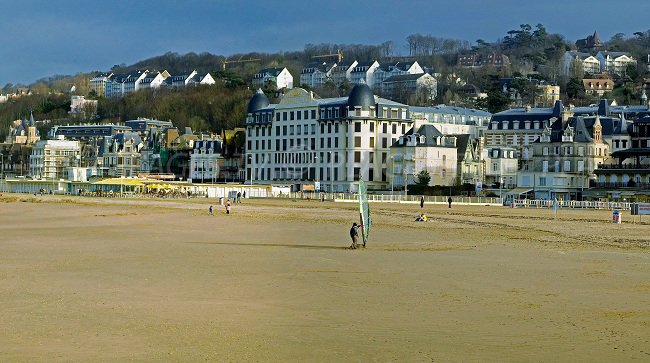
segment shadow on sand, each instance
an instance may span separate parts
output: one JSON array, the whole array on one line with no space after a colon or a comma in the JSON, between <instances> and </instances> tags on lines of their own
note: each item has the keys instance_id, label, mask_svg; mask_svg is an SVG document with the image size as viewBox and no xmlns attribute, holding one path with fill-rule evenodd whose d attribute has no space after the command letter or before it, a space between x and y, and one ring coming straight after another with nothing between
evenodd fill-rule
<instances>
[{"instance_id":1,"label":"shadow on sand","mask_svg":"<svg viewBox=\"0 0 650 363\"><path fill-rule=\"evenodd\" d=\"M291 244L265 243L245 243L223 242L186 242L184 243L198 244L219 245L242 246L268 247L284 247L288 248L311 249L319 249L342 250L350 250L350 247L332 246L309 245Z\"/></svg>"}]
</instances>

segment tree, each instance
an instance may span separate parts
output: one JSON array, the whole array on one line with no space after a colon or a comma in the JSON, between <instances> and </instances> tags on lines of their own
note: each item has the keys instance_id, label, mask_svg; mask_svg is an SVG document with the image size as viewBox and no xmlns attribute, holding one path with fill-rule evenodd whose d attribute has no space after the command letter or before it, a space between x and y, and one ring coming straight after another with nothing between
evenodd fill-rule
<instances>
[{"instance_id":1,"label":"tree","mask_svg":"<svg viewBox=\"0 0 650 363\"><path fill-rule=\"evenodd\" d=\"M488 97L486 101L488 112L492 113L496 113L505 110L509 107L511 100L507 95L500 91L496 90L492 90L487 92Z\"/></svg>"},{"instance_id":2,"label":"tree","mask_svg":"<svg viewBox=\"0 0 650 363\"><path fill-rule=\"evenodd\" d=\"M585 92L584 86L582 82L579 78L571 78L568 82L566 88L567 97L570 99L582 98L584 96Z\"/></svg>"},{"instance_id":3,"label":"tree","mask_svg":"<svg viewBox=\"0 0 650 363\"><path fill-rule=\"evenodd\" d=\"M420 187L424 187L428 186L431 180L431 177L427 170L422 170L417 174L417 178L416 185Z\"/></svg>"}]
</instances>

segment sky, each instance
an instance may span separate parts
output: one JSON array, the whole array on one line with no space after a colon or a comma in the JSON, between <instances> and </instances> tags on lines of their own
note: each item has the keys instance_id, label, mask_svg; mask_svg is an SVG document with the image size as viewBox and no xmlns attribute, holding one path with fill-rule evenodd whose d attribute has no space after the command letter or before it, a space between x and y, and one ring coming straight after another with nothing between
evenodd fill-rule
<instances>
[{"instance_id":1,"label":"sky","mask_svg":"<svg viewBox=\"0 0 650 363\"><path fill-rule=\"evenodd\" d=\"M301 50L309 43L365 44L374 45L388 40L395 42L397 53L407 54L406 36L417 33L464 40L473 44L478 38L491 42L503 37L508 30L519 29L519 24L543 24L549 33L560 33L572 42L598 31L603 42L619 32L631 37L635 31L647 31L650 27L647 17L650 12L650 0L554 0L538 1L516 0L377 0L371 1L339 0L320 1L301 0L267 1L247 0L234 1L226 0L22 0L1 2L0 11L0 87L8 83L29 84L39 79L59 74L72 75L81 72L106 71L116 64L130 64L171 51L182 54L190 52L208 52L224 56L255 51L268 53Z\"/></svg>"}]
</instances>

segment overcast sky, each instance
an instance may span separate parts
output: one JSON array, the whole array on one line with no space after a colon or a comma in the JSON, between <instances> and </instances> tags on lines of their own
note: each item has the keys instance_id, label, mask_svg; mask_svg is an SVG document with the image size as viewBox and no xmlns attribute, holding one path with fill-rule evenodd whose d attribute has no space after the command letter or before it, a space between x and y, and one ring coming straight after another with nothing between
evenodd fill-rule
<instances>
[{"instance_id":1,"label":"overcast sky","mask_svg":"<svg viewBox=\"0 0 650 363\"><path fill-rule=\"evenodd\" d=\"M549 33L560 33L572 41L598 31L604 41L618 32L630 37L634 32L649 30L650 0L555 0L537 1L515 0L411 0L393 1L383 0L365 1L343 0L316 1L304 0L267 1L245 0L234 1L216 0L112 0L20 0L1 2L0 12L0 86L9 83L31 83L38 79L57 74L72 74L97 70L105 71L115 64L129 64L171 51L180 53L203 52L224 55L253 51L270 52L301 50L306 43L378 44L388 40L395 41L397 52L406 53L406 35L417 33L467 40L473 43L478 39L493 41L504 36L508 30L518 29L520 24L543 24Z\"/></svg>"}]
</instances>

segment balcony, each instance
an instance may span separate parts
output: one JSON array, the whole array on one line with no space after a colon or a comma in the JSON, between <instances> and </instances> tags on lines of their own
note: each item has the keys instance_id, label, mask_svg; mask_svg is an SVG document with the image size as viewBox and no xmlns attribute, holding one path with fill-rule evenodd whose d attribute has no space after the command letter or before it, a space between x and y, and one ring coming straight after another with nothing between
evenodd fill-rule
<instances>
[{"instance_id":1,"label":"balcony","mask_svg":"<svg viewBox=\"0 0 650 363\"><path fill-rule=\"evenodd\" d=\"M650 183L638 183L631 181L626 182L596 182L595 185L589 185L594 186L598 188L611 189L635 189L639 190L644 189L650 189Z\"/></svg>"},{"instance_id":2,"label":"balcony","mask_svg":"<svg viewBox=\"0 0 650 363\"><path fill-rule=\"evenodd\" d=\"M616 164L600 164L597 169L594 170L595 173L606 170L609 171L642 171L646 172L650 171L650 165L634 164L624 164L620 165Z\"/></svg>"}]
</instances>

